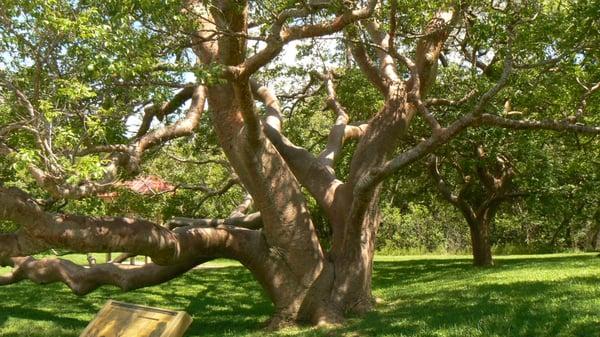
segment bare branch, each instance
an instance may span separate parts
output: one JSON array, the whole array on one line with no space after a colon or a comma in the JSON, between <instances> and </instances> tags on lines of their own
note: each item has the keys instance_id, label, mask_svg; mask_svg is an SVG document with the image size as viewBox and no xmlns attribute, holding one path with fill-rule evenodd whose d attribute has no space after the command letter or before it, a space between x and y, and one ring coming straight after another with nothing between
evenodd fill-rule
<instances>
[{"instance_id":1,"label":"bare branch","mask_svg":"<svg viewBox=\"0 0 600 337\"><path fill-rule=\"evenodd\" d=\"M434 98L426 99L424 103L426 107L433 106L456 106L464 104L466 102L472 98L477 94L477 90L472 90L459 100L455 100L439 98Z\"/></svg>"},{"instance_id":2,"label":"bare branch","mask_svg":"<svg viewBox=\"0 0 600 337\"><path fill-rule=\"evenodd\" d=\"M196 90L194 86L187 86L175 94L173 98L169 101L161 104L153 104L144 108L144 114L141 125L138 130L136 137L141 137L147 133L154 117L162 121L165 116L172 113L182 106L185 102L191 98Z\"/></svg>"},{"instance_id":3,"label":"bare branch","mask_svg":"<svg viewBox=\"0 0 600 337\"><path fill-rule=\"evenodd\" d=\"M383 94L386 95L388 90L388 88L384 81L381 73L374 63L369 57L362 43L358 42L350 41L351 51L354 59L362 71L373 85Z\"/></svg>"},{"instance_id":4,"label":"bare branch","mask_svg":"<svg viewBox=\"0 0 600 337\"><path fill-rule=\"evenodd\" d=\"M591 134L600 134L600 127L587 126L558 121L521 121L508 119L497 116L486 114L478 115L473 112L465 115L460 118L447 127L434 134L398 156L387 162L381 167L373 170L366 176L362 179L357 187L358 191L368 190L371 187L380 182L386 177L404 167L411 164L444 144L468 127L484 125L515 129L529 129L561 131L566 131Z\"/></svg>"},{"instance_id":5,"label":"bare branch","mask_svg":"<svg viewBox=\"0 0 600 337\"><path fill-rule=\"evenodd\" d=\"M133 257L137 256L137 255L130 253L122 253L110 261L108 262L113 263L122 263L128 259Z\"/></svg>"},{"instance_id":6,"label":"bare branch","mask_svg":"<svg viewBox=\"0 0 600 337\"><path fill-rule=\"evenodd\" d=\"M452 192L450 187L440 172L438 162L439 160L437 156L431 155L428 161L429 172L430 176L434 181L438 190L444 199L445 199L461 211L466 218L475 219L476 215L475 212L469 203L463 198L464 192L471 184L471 180L463 178L464 183L458 195L457 195Z\"/></svg>"},{"instance_id":7,"label":"bare branch","mask_svg":"<svg viewBox=\"0 0 600 337\"><path fill-rule=\"evenodd\" d=\"M435 117L430 112L425 104L421 100L420 88L421 88L420 82L421 80L417 64L404 55L400 54L395 50L391 50L391 55L405 64L410 71L411 75L407 85L409 85L410 89L408 96L408 101L415 104L418 112L429 125L434 133L440 130L441 126Z\"/></svg>"},{"instance_id":8,"label":"bare branch","mask_svg":"<svg viewBox=\"0 0 600 337\"><path fill-rule=\"evenodd\" d=\"M456 9L449 11L439 11L435 16L428 24L424 31L424 35L417 43L415 61L420 80L419 90L421 97L425 97L430 88L435 81L437 70L437 65L442 49L451 29L460 16L456 13Z\"/></svg>"},{"instance_id":9,"label":"bare branch","mask_svg":"<svg viewBox=\"0 0 600 337\"><path fill-rule=\"evenodd\" d=\"M325 87L327 92L327 105L336 115L336 119L334 124L330 131L326 147L322 153L318 156L318 160L324 165L328 167L333 171L334 163L336 158L343 146L345 140L346 132L345 132L349 119L348 115L337 99L333 82L333 75L331 72L319 75L325 83Z\"/></svg>"},{"instance_id":10,"label":"bare branch","mask_svg":"<svg viewBox=\"0 0 600 337\"><path fill-rule=\"evenodd\" d=\"M237 255L242 248L230 245L232 237L253 235L246 232L237 232L230 228L194 228L171 231L151 222L137 219L109 217L98 218L67 214L54 214L45 212L38 206L21 190L0 188L0 219L11 220L22 226L18 233L0 234L0 258L32 255L50 248L65 248L79 253L96 252L124 251L139 255L149 256L159 264L177 263L198 256L212 256L212 254Z\"/></svg>"},{"instance_id":11,"label":"bare branch","mask_svg":"<svg viewBox=\"0 0 600 337\"><path fill-rule=\"evenodd\" d=\"M251 80L252 91L257 97L265 106L267 115L265 122L277 131L281 132L282 123L281 106L277 97L273 91L269 88L261 85L257 82L253 80Z\"/></svg>"},{"instance_id":12,"label":"bare branch","mask_svg":"<svg viewBox=\"0 0 600 337\"><path fill-rule=\"evenodd\" d=\"M204 219L180 217L176 217L166 222L166 226L170 229L187 226L193 227L210 228L217 228L223 226L232 226L253 229L258 229L262 227L262 219L259 211L248 215L236 216L223 219L218 219L204 218Z\"/></svg>"},{"instance_id":13,"label":"bare branch","mask_svg":"<svg viewBox=\"0 0 600 337\"><path fill-rule=\"evenodd\" d=\"M289 166L296 178L302 185L306 187L324 209L328 209L332 201L333 196L332 190L341 183L335 177L334 173L326 166L319 162L318 158L305 149L294 144L281 133L277 127L280 127L280 122L273 118L271 123L267 123L263 126L265 134ZM257 98L270 108L275 109L280 106L277 102L277 98L274 92L268 88L256 84L253 86ZM359 130L351 129L357 134Z\"/></svg>"},{"instance_id":14,"label":"bare branch","mask_svg":"<svg viewBox=\"0 0 600 337\"><path fill-rule=\"evenodd\" d=\"M110 144L108 145L95 145L89 146L81 150L76 153L77 156L83 156L91 154L102 153L113 153L115 152L128 153L132 151L132 146L124 144Z\"/></svg>"},{"instance_id":15,"label":"bare branch","mask_svg":"<svg viewBox=\"0 0 600 337\"><path fill-rule=\"evenodd\" d=\"M396 70L394 59L390 54L391 50L390 46L391 42L390 35L382 29L380 24L374 20L371 20L366 23L366 29L374 41L377 46L377 50L380 66L380 71L385 80L391 82L396 82L400 80Z\"/></svg>"},{"instance_id":16,"label":"bare branch","mask_svg":"<svg viewBox=\"0 0 600 337\"><path fill-rule=\"evenodd\" d=\"M506 57L505 55L503 70L499 80L496 84L481 96L474 109L474 114L478 115L482 114L484 109L489 101L501 90L505 87L508 81L509 76L512 70L513 60L511 46L512 48L512 37L513 36L509 35L508 40L508 44L506 50Z\"/></svg>"},{"instance_id":17,"label":"bare branch","mask_svg":"<svg viewBox=\"0 0 600 337\"><path fill-rule=\"evenodd\" d=\"M566 131L595 135L600 133L600 127L590 126L577 123L573 124L565 121L547 120L538 121L530 120L515 120L489 114L483 114L479 120L480 124L505 128L512 129L532 129L543 130Z\"/></svg>"},{"instance_id":18,"label":"bare branch","mask_svg":"<svg viewBox=\"0 0 600 337\"><path fill-rule=\"evenodd\" d=\"M585 89L587 90L581 95L580 101L575 117L576 120L579 120L584 116L587 105L587 100L589 96L590 96L599 90L600 90L600 82L598 82L590 87Z\"/></svg>"},{"instance_id":19,"label":"bare branch","mask_svg":"<svg viewBox=\"0 0 600 337\"><path fill-rule=\"evenodd\" d=\"M230 73L243 78L247 78L278 55L286 43L295 40L331 34L340 31L350 24L359 20L369 17L373 12L378 0L369 0L365 8L354 10L346 10L331 21L327 21L319 23L284 27L285 23L289 18L307 16L312 12L312 8L302 9L288 9L279 14L271 27L266 46L260 51L247 59L241 64L234 69L230 69Z\"/></svg>"},{"instance_id":20,"label":"bare branch","mask_svg":"<svg viewBox=\"0 0 600 337\"><path fill-rule=\"evenodd\" d=\"M476 172L479 178L483 185L490 193L494 193L499 187L499 185L496 181L497 179L488 169L485 165L484 161L486 156L485 151L482 145L478 145L475 150L475 153L478 159L476 167Z\"/></svg>"},{"instance_id":21,"label":"bare branch","mask_svg":"<svg viewBox=\"0 0 600 337\"><path fill-rule=\"evenodd\" d=\"M333 202L334 191L341 183L335 176L331 170L319 162L316 157L305 149L295 145L279 132L268 126L265 126L265 133L271 142L284 159L289 166L297 180L302 184L325 210L330 210L331 203Z\"/></svg>"},{"instance_id":22,"label":"bare branch","mask_svg":"<svg viewBox=\"0 0 600 337\"><path fill-rule=\"evenodd\" d=\"M261 125L255 106L253 95L252 95L249 81L241 79L239 79L234 82L233 86L235 95L240 104L241 113L245 126L245 133L249 143L255 150L258 150L261 136Z\"/></svg>"},{"instance_id":23,"label":"bare branch","mask_svg":"<svg viewBox=\"0 0 600 337\"><path fill-rule=\"evenodd\" d=\"M152 263L141 266L134 266L109 263L105 264L97 264L87 268L64 259L48 258L38 260L32 257L15 257L1 264L12 266L13 270L10 274L0 276L0 285L12 284L27 279L39 284L45 284L59 282L66 284L76 295L85 295L103 285L112 285L126 291L163 283L184 273L207 259L200 259L192 260L169 266L162 266Z\"/></svg>"},{"instance_id":24,"label":"bare branch","mask_svg":"<svg viewBox=\"0 0 600 337\"><path fill-rule=\"evenodd\" d=\"M230 218L244 216L249 209L252 205L253 203L253 199L252 197L248 192L245 196L243 201L233 210L232 211L229 216Z\"/></svg>"},{"instance_id":25,"label":"bare branch","mask_svg":"<svg viewBox=\"0 0 600 337\"><path fill-rule=\"evenodd\" d=\"M172 125L166 126L153 131L142 136L137 144L136 152L139 155L147 149L158 144L181 136L190 135L198 125L204 109L206 94L206 88L203 86L198 86L193 88L192 101L185 118L176 122Z\"/></svg>"}]
</instances>

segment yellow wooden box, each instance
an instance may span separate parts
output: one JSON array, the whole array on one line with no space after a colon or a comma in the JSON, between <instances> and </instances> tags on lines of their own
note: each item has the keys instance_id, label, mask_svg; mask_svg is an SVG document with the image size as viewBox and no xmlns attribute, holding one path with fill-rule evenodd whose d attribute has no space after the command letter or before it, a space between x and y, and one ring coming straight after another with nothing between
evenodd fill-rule
<instances>
[{"instance_id":1,"label":"yellow wooden box","mask_svg":"<svg viewBox=\"0 0 600 337\"><path fill-rule=\"evenodd\" d=\"M192 321L191 317L187 313L180 311L174 311L144 306L109 300L90 323L79 337L182 337Z\"/></svg>"}]
</instances>

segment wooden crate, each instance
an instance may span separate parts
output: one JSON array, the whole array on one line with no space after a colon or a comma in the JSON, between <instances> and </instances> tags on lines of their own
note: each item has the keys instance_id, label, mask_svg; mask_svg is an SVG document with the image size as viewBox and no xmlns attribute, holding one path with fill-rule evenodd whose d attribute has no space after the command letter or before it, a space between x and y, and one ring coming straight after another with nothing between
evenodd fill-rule
<instances>
[{"instance_id":1,"label":"wooden crate","mask_svg":"<svg viewBox=\"0 0 600 337\"><path fill-rule=\"evenodd\" d=\"M144 306L109 300L90 323L79 337L182 337L192 321L191 317L187 313L180 311L174 311Z\"/></svg>"}]
</instances>

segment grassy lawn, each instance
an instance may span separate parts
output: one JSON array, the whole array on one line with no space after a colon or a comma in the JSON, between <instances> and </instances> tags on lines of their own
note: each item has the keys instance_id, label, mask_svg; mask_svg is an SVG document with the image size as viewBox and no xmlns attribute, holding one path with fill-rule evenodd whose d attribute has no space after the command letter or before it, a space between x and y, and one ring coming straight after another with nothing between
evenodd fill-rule
<instances>
[{"instance_id":1,"label":"grassy lawn","mask_svg":"<svg viewBox=\"0 0 600 337\"><path fill-rule=\"evenodd\" d=\"M505 256L497 257L497 267L486 269L475 269L467 256L442 256L378 257L375 264L374 293L384 301L376 310L365 317L350 319L345 326L331 329L295 328L271 334L273 336L477 336L571 336L600 337L600 258L595 254ZM122 293L106 286L85 297L76 297L62 284L39 286L26 282L0 288L0 336L38 337L47 336L77 336L107 300L111 299L187 311L195 319L186 336L265 336L262 325L272 311L271 305L247 270L232 262L217 261L205 268L196 270L165 284L128 293Z\"/></svg>"}]
</instances>

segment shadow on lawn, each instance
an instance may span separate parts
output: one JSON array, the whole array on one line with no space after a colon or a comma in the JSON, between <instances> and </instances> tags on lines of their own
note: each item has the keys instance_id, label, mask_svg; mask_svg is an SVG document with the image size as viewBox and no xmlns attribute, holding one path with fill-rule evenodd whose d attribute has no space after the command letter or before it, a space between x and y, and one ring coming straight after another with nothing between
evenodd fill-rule
<instances>
[{"instance_id":1,"label":"shadow on lawn","mask_svg":"<svg viewBox=\"0 0 600 337\"><path fill-rule=\"evenodd\" d=\"M2 330L8 330L7 324L15 324L13 319L20 320L21 327L25 327L33 322L43 322L69 330L69 336L77 336L101 308L109 299L185 311L191 314L194 320L185 336L222 336L224 332L230 331L231 335L246 334L259 331L273 310L270 302L247 270L241 267L211 268L196 270L169 282L161 285L124 293L112 287L103 287L84 297L77 297L63 284L36 285L28 281L8 286L0 287L0 337L19 336L14 334L5 334ZM48 337L41 327L39 333L29 331L22 336L33 337Z\"/></svg>"},{"instance_id":2,"label":"shadow on lawn","mask_svg":"<svg viewBox=\"0 0 600 337\"><path fill-rule=\"evenodd\" d=\"M474 334L478 336L600 336L600 328L597 321L591 321L577 327L569 327L571 320L587 315L597 315L592 311L569 307L569 302L581 300L580 295L570 290L560 290L568 287L569 282L577 282L592 286L597 285L600 280L594 277L572 279L562 282L517 282L506 285L480 285L453 291L434 291L421 295L412 295L389 304L384 304L365 318L339 330L341 332L359 331L361 336L402 335L432 335L436 331L440 332L445 331L448 335L461 336L463 331L470 331L469 335ZM547 297L561 299L561 305L552 305Z\"/></svg>"},{"instance_id":3,"label":"shadow on lawn","mask_svg":"<svg viewBox=\"0 0 600 337\"><path fill-rule=\"evenodd\" d=\"M600 322L597 305L588 300L600 297L600 277L573 277L551 282L547 281L508 279L504 276L493 278L493 274L524 269L521 273L533 273L537 270L558 270L587 265L598 268L597 258L589 256L499 259L496 267L482 269L472 268L470 259L436 259L382 262L375 262L374 289L386 302L362 318L349 320L348 325L328 330L313 329L287 333L293 336L499 336L573 336L600 337ZM103 288L83 298L73 295L62 285L35 286L28 282L0 288L0 337L3 326L9 317L36 321L42 320L81 331L106 300L112 299L188 311L195 318L186 336L261 335L261 328L273 310L271 303L247 270L241 267L222 268L196 270L166 284L127 293L116 293L115 289Z\"/></svg>"},{"instance_id":4,"label":"shadow on lawn","mask_svg":"<svg viewBox=\"0 0 600 337\"><path fill-rule=\"evenodd\" d=\"M579 304L600 296L600 276L573 277L556 281L526 281L499 279L493 281L473 282L469 284L468 280L476 280L489 275L526 268L532 273L538 270L559 270L587 265L590 269L600 267L592 256L560 257L498 259L494 268L473 268L471 259L435 259L377 263L374 278L374 290L383 294L388 301L361 319L351 320L351 324L330 332L331 336L346 334L352 336L563 336L600 337L600 316L598 306ZM594 293L583 291L575 286L596 289ZM582 321L582 316L589 319Z\"/></svg>"}]
</instances>

